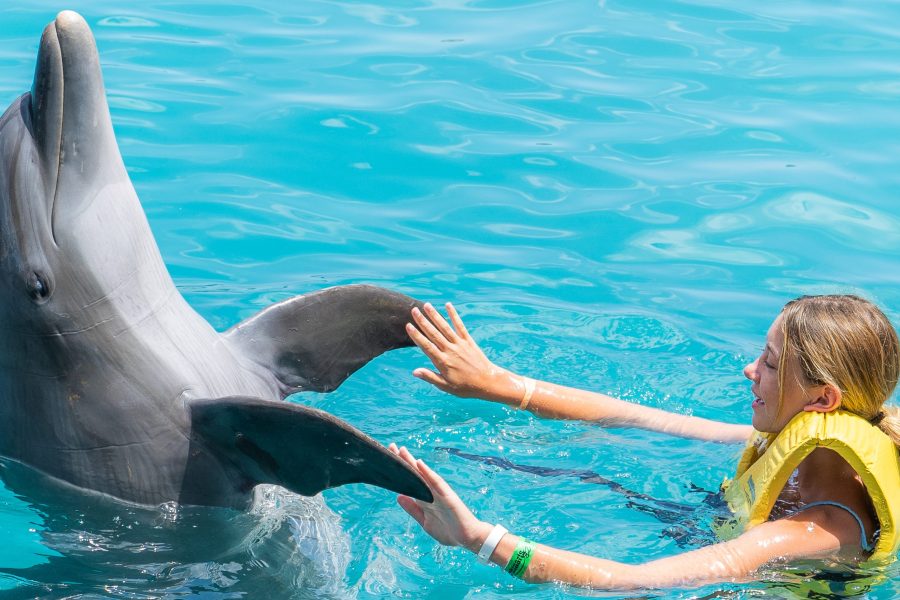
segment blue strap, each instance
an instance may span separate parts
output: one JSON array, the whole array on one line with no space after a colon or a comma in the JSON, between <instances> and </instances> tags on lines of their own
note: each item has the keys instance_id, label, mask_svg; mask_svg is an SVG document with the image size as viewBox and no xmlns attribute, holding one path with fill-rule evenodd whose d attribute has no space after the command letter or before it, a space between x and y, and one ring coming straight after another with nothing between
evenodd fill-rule
<instances>
[{"instance_id":1,"label":"blue strap","mask_svg":"<svg viewBox=\"0 0 900 600\"><path fill-rule=\"evenodd\" d=\"M874 549L874 543L869 543L866 538L864 526L862 520L855 511L843 504L832 501L819 501L807 504L794 512L793 514L797 514L809 508L826 505L840 508L851 514L856 521L860 528L861 534L861 539L860 544L863 550L867 552L872 552ZM876 530L876 537L878 532Z\"/></svg>"}]
</instances>

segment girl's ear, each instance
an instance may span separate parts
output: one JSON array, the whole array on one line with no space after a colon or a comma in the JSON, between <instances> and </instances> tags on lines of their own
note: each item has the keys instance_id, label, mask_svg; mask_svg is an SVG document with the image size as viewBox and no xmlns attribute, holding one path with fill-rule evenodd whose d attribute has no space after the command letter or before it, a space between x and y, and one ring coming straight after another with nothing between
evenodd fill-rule
<instances>
[{"instance_id":1,"label":"girl's ear","mask_svg":"<svg viewBox=\"0 0 900 600\"><path fill-rule=\"evenodd\" d=\"M821 413L831 412L840 408L842 401L842 393L840 389L832 384L824 384L817 389L811 401L804 406L803 410L809 412L823 412Z\"/></svg>"}]
</instances>

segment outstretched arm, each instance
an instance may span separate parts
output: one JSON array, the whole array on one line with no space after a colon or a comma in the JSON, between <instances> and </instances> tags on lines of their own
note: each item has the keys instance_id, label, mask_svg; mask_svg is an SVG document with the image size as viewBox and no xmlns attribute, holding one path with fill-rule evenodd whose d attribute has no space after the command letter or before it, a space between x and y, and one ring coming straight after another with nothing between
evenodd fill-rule
<instances>
[{"instance_id":1,"label":"outstretched arm","mask_svg":"<svg viewBox=\"0 0 900 600\"><path fill-rule=\"evenodd\" d=\"M536 544L530 562L521 577L528 582L556 582L607 590L626 590L697 586L716 582L752 580L763 565L806 559L859 557L859 528L851 516L843 510L823 506L809 509L795 516L761 524L733 540L639 565L630 565ZM392 444L389 449L415 468L432 491L434 502L429 504L400 495L398 502L431 536L444 545L461 546L477 554L493 528L475 517L445 481L423 462L414 458L406 448L398 448ZM490 555L490 562L505 567L522 539L507 532Z\"/></svg>"},{"instance_id":2,"label":"outstretched arm","mask_svg":"<svg viewBox=\"0 0 900 600\"><path fill-rule=\"evenodd\" d=\"M462 397L474 397L526 409L539 416L548 418L592 421L611 427L636 427L689 438L726 442L747 440L754 430L748 425L737 425L673 413L624 401L602 394L530 379L494 365L485 355L469 333L453 305L448 303L446 307L453 326L430 304L425 304L424 312L415 307L412 311L413 323L407 324L407 333L432 362L437 371L420 368L413 371L414 375L448 393Z\"/></svg>"}]
</instances>

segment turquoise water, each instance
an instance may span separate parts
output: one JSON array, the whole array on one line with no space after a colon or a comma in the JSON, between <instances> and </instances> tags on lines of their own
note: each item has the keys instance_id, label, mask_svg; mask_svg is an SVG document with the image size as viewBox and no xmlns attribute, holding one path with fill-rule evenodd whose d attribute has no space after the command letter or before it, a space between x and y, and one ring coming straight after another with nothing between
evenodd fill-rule
<instances>
[{"instance_id":1,"label":"turquoise water","mask_svg":"<svg viewBox=\"0 0 900 600\"><path fill-rule=\"evenodd\" d=\"M160 2L143 9L121 0L6 1L0 9L0 100L4 106L30 87L40 30L63 7L81 11L95 31L119 144L168 267L182 293L216 328L223 329L274 301L333 285L368 281L437 303L454 300L491 359L520 373L611 393L649 406L744 423L751 412L741 367L761 346L769 322L784 302L801 293L856 292L877 301L899 323L900 173L900 67L897 62L899 4L888 2L649 2L390 0L386 2ZM410 521L384 490L355 486L327 491L324 505L268 491L252 513L163 507L145 511L47 492L0 487L0 570L12 595L57 597L288 597L562 598L586 592L522 584L456 550L439 548ZM409 375L425 359L411 348L380 357L330 395L301 394L296 400L337 414L381 441L407 444L443 474L480 517L552 545L631 563L659 558L710 542L705 494L731 472L736 448L577 424L541 421L496 405L444 396ZM771 573L781 584L726 585L648 595L661 598L806 597L802 570ZM593 471L641 494L685 505L683 511L570 476L545 477L457 458L446 447L537 466ZM832 593L884 599L900 596L900 569L880 581L830 582Z\"/></svg>"}]
</instances>

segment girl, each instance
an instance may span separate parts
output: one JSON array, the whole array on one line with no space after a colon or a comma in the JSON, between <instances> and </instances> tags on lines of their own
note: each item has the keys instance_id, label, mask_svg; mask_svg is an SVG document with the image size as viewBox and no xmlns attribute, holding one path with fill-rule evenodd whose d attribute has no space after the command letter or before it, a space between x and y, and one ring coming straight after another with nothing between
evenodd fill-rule
<instances>
[{"instance_id":1,"label":"girl","mask_svg":"<svg viewBox=\"0 0 900 600\"><path fill-rule=\"evenodd\" d=\"M749 578L766 563L804 559L891 560L900 545L900 466L896 447L900 442L900 410L883 406L897 385L900 363L897 334L885 315L875 305L854 295L802 297L788 303L770 327L762 354L743 369L752 386L752 425L735 425L671 413L618 400L604 395L526 378L492 364L472 339L451 303L446 304L452 326L430 305L414 310L406 331L438 370L416 369L413 375L455 396L480 398L513 406L547 418L592 421L608 426L637 427L695 439L748 443L734 480L726 491L726 499L736 513L739 536L714 545L641 565L624 564L536 544L476 518L441 477L405 448L390 447L422 475L436 498L431 505L401 495L399 503L438 543L466 548L529 582L555 581L603 589L661 588Z\"/></svg>"}]
</instances>

